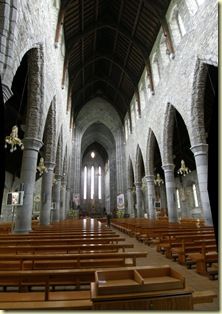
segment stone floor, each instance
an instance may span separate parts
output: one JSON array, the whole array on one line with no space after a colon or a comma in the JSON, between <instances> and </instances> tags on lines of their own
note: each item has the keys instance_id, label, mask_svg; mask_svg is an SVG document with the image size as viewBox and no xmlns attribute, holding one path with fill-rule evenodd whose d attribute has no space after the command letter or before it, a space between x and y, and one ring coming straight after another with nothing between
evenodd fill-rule
<instances>
[{"instance_id":1,"label":"stone floor","mask_svg":"<svg viewBox=\"0 0 222 314\"><path fill-rule=\"evenodd\" d=\"M155 246L149 246L140 242L136 239L127 235L122 233L115 228L112 229L116 231L115 232L120 234L126 238L125 243L133 243L135 247L127 250L141 251L145 251L148 253L146 258L141 258L137 259L137 266L155 266L168 265L176 271L180 272L184 276L186 281L186 285L194 290L213 290L219 297L215 298L213 303L203 303L194 305L194 310L199 311L205 311L212 312L221 310L220 301L220 295L219 293L220 289L219 284L220 278L217 280L211 280L207 277L197 274L194 269L187 269L186 267L179 264L167 258L162 254L157 252Z\"/></svg>"}]
</instances>

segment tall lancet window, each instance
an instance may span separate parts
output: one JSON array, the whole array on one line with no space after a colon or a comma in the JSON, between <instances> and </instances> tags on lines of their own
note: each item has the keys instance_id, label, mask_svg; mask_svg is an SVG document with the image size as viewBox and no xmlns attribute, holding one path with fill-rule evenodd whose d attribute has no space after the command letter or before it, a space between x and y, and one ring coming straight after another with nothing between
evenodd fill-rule
<instances>
[{"instance_id":1,"label":"tall lancet window","mask_svg":"<svg viewBox=\"0 0 222 314\"><path fill-rule=\"evenodd\" d=\"M101 168L99 165L98 172L98 198L101 199L102 198L101 195Z\"/></svg>"},{"instance_id":2,"label":"tall lancet window","mask_svg":"<svg viewBox=\"0 0 222 314\"><path fill-rule=\"evenodd\" d=\"M176 189L176 193L177 203L177 207L180 209L181 208L180 199L179 191L180 190Z\"/></svg>"},{"instance_id":3,"label":"tall lancet window","mask_svg":"<svg viewBox=\"0 0 222 314\"><path fill-rule=\"evenodd\" d=\"M94 197L94 168L92 165L91 170L91 199L95 198Z\"/></svg>"},{"instance_id":4,"label":"tall lancet window","mask_svg":"<svg viewBox=\"0 0 222 314\"><path fill-rule=\"evenodd\" d=\"M84 199L88 198L87 197L87 168L85 165L84 170Z\"/></svg>"},{"instance_id":5,"label":"tall lancet window","mask_svg":"<svg viewBox=\"0 0 222 314\"><path fill-rule=\"evenodd\" d=\"M194 183L192 187L193 189L193 193L195 206L196 207L200 206L199 205L197 195L196 186Z\"/></svg>"}]
</instances>

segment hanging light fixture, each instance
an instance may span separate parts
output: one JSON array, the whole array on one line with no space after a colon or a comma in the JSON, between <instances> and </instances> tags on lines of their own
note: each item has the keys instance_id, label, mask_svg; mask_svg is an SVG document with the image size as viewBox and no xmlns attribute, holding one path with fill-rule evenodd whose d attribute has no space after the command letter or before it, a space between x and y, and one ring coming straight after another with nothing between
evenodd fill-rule
<instances>
[{"instance_id":1,"label":"hanging light fixture","mask_svg":"<svg viewBox=\"0 0 222 314\"><path fill-rule=\"evenodd\" d=\"M156 178L154 180L154 184L160 186L162 184L164 184L164 182L162 178L161 178L159 173L157 173Z\"/></svg>"},{"instance_id":2,"label":"hanging light fixture","mask_svg":"<svg viewBox=\"0 0 222 314\"><path fill-rule=\"evenodd\" d=\"M45 158L41 157L39 163L39 165L37 167L37 171L35 172L39 171L40 176L41 175L45 172L46 174L48 172L47 168L44 164L44 159Z\"/></svg>"},{"instance_id":3,"label":"hanging light fixture","mask_svg":"<svg viewBox=\"0 0 222 314\"><path fill-rule=\"evenodd\" d=\"M11 145L10 153L11 152L15 152L13 151L17 150L17 145L22 151L24 148L24 146L21 140L18 136L18 132L17 119L16 120L16 124L12 127L12 131L11 131L10 135L5 137L5 148L7 148L7 145ZM20 102L19 107L18 115L19 115L21 108L23 98L26 84L28 74L28 70L27 70L25 79L23 88Z\"/></svg>"},{"instance_id":4,"label":"hanging light fixture","mask_svg":"<svg viewBox=\"0 0 222 314\"><path fill-rule=\"evenodd\" d=\"M183 160L181 160L181 166L178 170L177 173L181 175L186 176L186 174L190 173L191 171L187 166L186 168L185 161Z\"/></svg>"},{"instance_id":5,"label":"hanging light fixture","mask_svg":"<svg viewBox=\"0 0 222 314\"><path fill-rule=\"evenodd\" d=\"M17 150L17 146L19 146L23 151L24 147L24 146L21 140L19 139L18 134L18 128L16 125L12 127L12 131L11 131L10 135L5 137L5 148L7 148L7 145L11 145L11 147L10 152L12 152L16 150Z\"/></svg>"}]
</instances>

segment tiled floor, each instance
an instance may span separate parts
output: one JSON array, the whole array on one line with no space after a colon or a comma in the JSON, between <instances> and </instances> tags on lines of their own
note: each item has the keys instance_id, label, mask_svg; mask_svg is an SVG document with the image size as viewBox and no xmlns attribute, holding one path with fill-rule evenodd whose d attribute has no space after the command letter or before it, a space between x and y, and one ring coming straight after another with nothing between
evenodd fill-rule
<instances>
[{"instance_id":1,"label":"tiled floor","mask_svg":"<svg viewBox=\"0 0 222 314\"><path fill-rule=\"evenodd\" d=\"M194 306L194 310L199 311L219 311L220 307L219 288L219 284L220 278L217 280L211 280L207 277L197 274L194 269L187 269L186 267L179 264L167 258L163 254L156 252L155 246L151 247L140 242L134 238L128 236L127 234L119 232L116 228L112 229L126 238L126 243L134 243L134 248L126 250L142 251L146 251L148 253L146 258L141 258L137 259L137 266L155 266L168 265L174 269L182 274L185 278L187 287L189 287L196 291L197 290L213 290L219 297L215 298L213 303L209 303L195 304Z\"/></svg>"}]
</instances>

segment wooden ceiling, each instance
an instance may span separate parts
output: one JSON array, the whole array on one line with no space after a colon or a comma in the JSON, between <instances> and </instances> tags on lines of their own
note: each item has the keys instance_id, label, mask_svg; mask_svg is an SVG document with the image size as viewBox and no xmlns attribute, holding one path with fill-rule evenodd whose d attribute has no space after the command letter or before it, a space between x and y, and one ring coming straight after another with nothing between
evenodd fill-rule
<instances>
[{"instance_id":1,"label":"wooden ceiling","mask_svg":"<svg viewBox=\"0 0 222 314\"><path fill-rule=\"evenodd\" d=\"M75 117L87 101L97 96L102 97L110 102L115 108L122 119L123 119L129 107L133 94L137 91L137 85L146 65L148 76L150 72L149 55L164 19L170 0L61 0L61 5L58 20L57 33L56 38L59 37L59 29L62 23L64 28L66 52L64 67L64 73L67 68L70 81L69 91L72 101L72 112Z\"/></svg>"}]
</instances>

